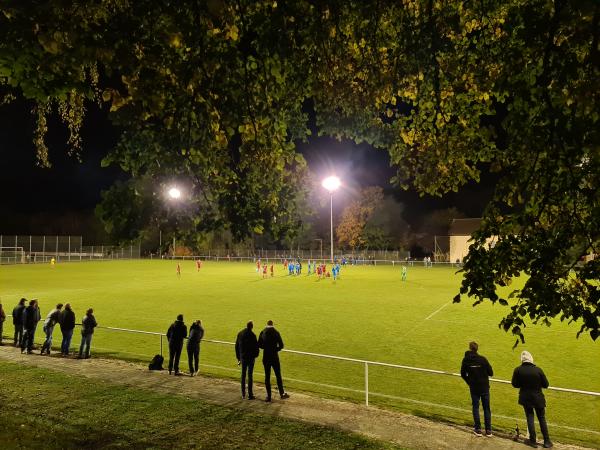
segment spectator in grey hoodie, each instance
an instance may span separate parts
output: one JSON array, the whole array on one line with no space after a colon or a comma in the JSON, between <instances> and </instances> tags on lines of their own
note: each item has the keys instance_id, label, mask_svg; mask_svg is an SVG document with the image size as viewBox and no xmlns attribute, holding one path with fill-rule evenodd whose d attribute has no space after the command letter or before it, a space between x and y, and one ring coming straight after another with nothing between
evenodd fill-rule
<instances>
[{"instance_id":1,"label":"spectator in grey hoodie","mask_svg":"<svg viewBox=\"0 0 600 450\"><path fill-rule=\"evenodd\" d=\"M52 343L52 339L53 331L55 326L60 320L63 303L56 304L56 308L50 311L45 320L43 326L43 330L46 336L46 338L42 346L41 350L41 354L45 354L50 355L50 351Z\"/></svg>"}]
</instances>

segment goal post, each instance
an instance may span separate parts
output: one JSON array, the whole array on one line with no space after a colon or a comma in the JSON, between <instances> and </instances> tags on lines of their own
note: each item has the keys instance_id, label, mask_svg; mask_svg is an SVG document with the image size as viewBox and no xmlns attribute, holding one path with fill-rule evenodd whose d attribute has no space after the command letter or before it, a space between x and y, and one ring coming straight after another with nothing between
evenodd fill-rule
<instances>
[{"instance_id":1,"label":"goal post","mask_svg":"<svg viewBox=\"0 0 600 450\"><path fill-rule=\"evenodd\" d=\"M17 264L26 262L25 253L23 247L12 247L2 246L0 249L0 264Z\"/></svg>"}]
</instances>

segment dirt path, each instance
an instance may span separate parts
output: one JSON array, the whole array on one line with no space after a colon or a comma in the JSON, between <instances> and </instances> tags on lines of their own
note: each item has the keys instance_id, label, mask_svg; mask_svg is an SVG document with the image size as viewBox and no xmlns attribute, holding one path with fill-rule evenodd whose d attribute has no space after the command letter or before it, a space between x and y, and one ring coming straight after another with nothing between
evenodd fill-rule
<instances>
[{"instance_id":1,"label":"dirt path","mask_svg":"<svg viewBox=\"0 0 600 450\"><path fill-rule=\"evenodd\" d=\"M392 411L292 392L290 399L282 401L277 398L270 404L262 401L260 396L255 401L241 400L238 382L201 376L194 378L169 376L167 372L150 372L142 365L118 360L96 359L83 360L35 355L22 355L19 350L9 346L2 346L0 350L0 359L58 371L127 386L180 395L190 398L198 398L214 404L247 410L255 413L279 416L333 427L365 435L373 438L396 443L402 446L414 449L526 449L525 445L497 435L491 438L473 436L469 428L450 425ZM555 444L556 449L581 449L575 446Z\"/></svg>"}]
</instances>

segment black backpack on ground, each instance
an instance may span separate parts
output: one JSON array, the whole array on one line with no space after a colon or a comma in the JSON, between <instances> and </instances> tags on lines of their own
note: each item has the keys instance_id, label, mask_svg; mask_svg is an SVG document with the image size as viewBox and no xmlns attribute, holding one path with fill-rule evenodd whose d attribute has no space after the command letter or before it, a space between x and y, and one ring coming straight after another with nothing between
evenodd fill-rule
<instances>
[{"instance_id":1,"label":"black backpack on ground","mask_svg":"<svg viewBox=\"0 0 600 450\"><path fill-rule=\"evenodd\" d=\"M164 370L162 366L164 360L163 356L157 354L157 355L154 356L149 365L149 370Z\"/></svg>"}]
</instances>

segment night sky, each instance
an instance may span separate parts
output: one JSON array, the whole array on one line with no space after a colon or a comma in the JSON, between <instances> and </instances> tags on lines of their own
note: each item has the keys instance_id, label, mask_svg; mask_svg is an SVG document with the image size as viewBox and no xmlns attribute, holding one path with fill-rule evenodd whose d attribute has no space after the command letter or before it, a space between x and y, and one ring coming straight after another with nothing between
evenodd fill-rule
<instances>
[{"instance_id":1,"label":"night sky","mask_svg":"<svg viewBox=\"0 0 600 450\"><path fill-rule=\"evenodd\" d=\"M83 147L80 161L66 154L67 129L55 118L49 121L49 133L46 140L50 151L51 169L37 167L32 139L34 122L30 113L31 105L22 100L0 108L0 233L40 234L39 223L30 220L33 215L47 213L46 221L53 222L53 217L67 212L91 216L94 207L100 200L100 193L118 179L125 179L126 175L116 167L100 168L101 158L116 144L117 134L111 126L106 113L93 106L88 109L83 128ZM337 196L336 206L339 212L361 186L379 185L405 205L405 219L413 223L432 210L455 206L468 216L479 217L491 192L493 180L485 176L482 185L471 184L456 194L450 194L442 198L421 197L414 191L404 191L392 187L389 182L395 171L390 166L387 152L373 148L365 144L357 145L350 141L339 142L331 138L312 136L308 143L298 143L298 149L305 157L311 170L318 179L335 172L343 180L344 188ZM72 233L77 232L76 228L86 226L74 224L69 230L61 230L62 224L46 223L45 232ZM78 232L85 235L85 228Z\"/></svg>"}]
</instances>

